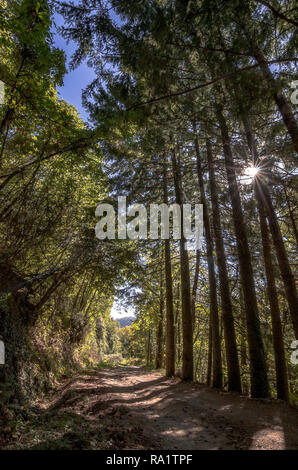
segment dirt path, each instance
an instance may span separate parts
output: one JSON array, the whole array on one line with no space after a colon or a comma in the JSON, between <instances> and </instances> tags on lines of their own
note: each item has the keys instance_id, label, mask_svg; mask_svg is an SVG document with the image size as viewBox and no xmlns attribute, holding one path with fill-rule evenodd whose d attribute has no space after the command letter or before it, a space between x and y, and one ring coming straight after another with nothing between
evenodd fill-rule
<instances>
[{"instance_id":1,"label":"dirt path","mask_svg":"<svg viewBox=\"0 0 298 470\"><path fill-rule=\"evenodd\" d=\"M231 394L218 392L198 384L183 383L178 379L167 379L156 372L148 372L138 367L116 367L81 375L64 385L48 407L42 410L36 410L34 417L26 426L26 433L23 428L11 448L52 449L184 449L298 449L298 411L284 404L261 402Z\"/></svg>"}]
</instances>

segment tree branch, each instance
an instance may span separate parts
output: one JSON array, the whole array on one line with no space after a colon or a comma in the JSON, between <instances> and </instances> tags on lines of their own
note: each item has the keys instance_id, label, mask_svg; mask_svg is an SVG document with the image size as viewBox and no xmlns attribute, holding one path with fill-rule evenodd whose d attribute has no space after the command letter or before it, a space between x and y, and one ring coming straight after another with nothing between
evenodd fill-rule
<instances>
[{"instance_id":1,"label":"tree branch","mask_svg":"<svg viewBox=\"0 0 298 470\"><path fill-rule=\"evenodd\" d=\"M149 104L153 104L158 102L178 96L180 96L211 85L219 81L224 80L244 71L250 70L259 67L259 62L255 64L251 65L241 68L243 69L238 69L229 73L215 78L207 82L188 89L181 91L167 94L157 98L154 98L145 102L137 104L126 109L126 111L134 110L135 109ZM279 59L266 62L269 64L273 64L283 62L294 62L298 60L298 58L290 58L288 59Z\"/></svg>"},{"instance_id":2,"label":"tree branch","mask_svg":"<svg viewBox=\"0 0 298 470\"><path fill-rule=\"evenodd\" d=\"M295 21L289 18L279 11L274 8L270 3L264 0L256 0L256 2L261 4L265 6L271 10L274 15L274 16L278 17L291 24L297 27L298 27L298 23Z\"/></svg>"}]
</instances>

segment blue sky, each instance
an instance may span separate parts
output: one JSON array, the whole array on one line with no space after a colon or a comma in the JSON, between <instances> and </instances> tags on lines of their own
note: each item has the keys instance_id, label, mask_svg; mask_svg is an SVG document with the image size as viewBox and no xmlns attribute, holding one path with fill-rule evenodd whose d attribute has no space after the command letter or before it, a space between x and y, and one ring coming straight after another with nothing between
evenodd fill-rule
<instances>
[{"instance_id":1,"label":"blue sky","mask_svg":"<svg viewBox=\"0 0 298 470\"><path fill-rule=\"evenodd\" d=\"M55 25L53 23L52 31L54 35L54 40L55 46L64 50L67 57L67 68L68 72L64 77L64 84L62 87L58 87L59 96L70 103L75 106L83 119L87 121L88 115L82 105L81 99L82 91L95 77L93 70L84 63L74 70L69 70L69 63L71 56L77 47L72 40L68 44L57 32ZM54 17L54 22L57 27L63 25L63 19L61 15L55 14Z\"/></svg>"}]
</instances>

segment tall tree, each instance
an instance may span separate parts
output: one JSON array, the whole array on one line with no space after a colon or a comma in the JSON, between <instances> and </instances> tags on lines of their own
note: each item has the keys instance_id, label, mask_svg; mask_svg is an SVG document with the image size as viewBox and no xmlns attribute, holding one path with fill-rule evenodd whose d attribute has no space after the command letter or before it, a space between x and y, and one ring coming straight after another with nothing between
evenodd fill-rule
<instances>
[{"instance_id":1,"label":"tall tree","mask_svg":"<svg viewBox=\"0 0 298 470\"><path fill-rule=\"evenodd\" d=\"M262 71L264 78L266 81L271 92L273 98L278 108L283 120L286 127L292 140L293 146L296 152L298 152L298 127L296 121L289 104L285 98L280 88L271 71L262 51L258 45L255 36L255 31L251 31L249 27L245 21L243 21L242 24L243 29L253 54L258 62Z\"/></svg>"},{"instance_id":2,"label":"tall tree","mask_svg":"<svg viewBox=\"0 0 298 470\"><path fill-rule=\"evenodd\" d=\"M230 294L229 282L226 262L226 258L223 240L221 222L220 210L218 198L217 183L216 184L214 164L210 139L207 136L206 143L207 155L210 183L210 188L212 207L214 232L220 287L221 301L225 341L227 363L228 375L228 386L230 390L241 392L241 383L236 338L232 305Z\"/></svg>"},{"instance_id":3,"label":"tall tree","mask_svg":"<svg viewBox=\"0 0 298 470\"><path fill-rule=\"evenodd\" d=\"M183 343L182 362L182 376L183 380L193 380L193 325L192 320L191 297L190 284L189 261L186 244L186 240L183 228L183 224L181 224L181 237L179 242L180 248L180 263L181 285L182 320ZM181 207L181 220L183 220L183 192L181 182L180 166L178 165L175 148L173 148L171 152L171 158L174 178L175 194L176 203Z\"/></svg>"},{"instance_id":4,"label":"tall tree","mask_svg":"<svg viewBox=\"0 0 298 470\"><path fill-rule=\"evenodd\" d=\"M171 263L170 240L166 239L164 242L164 262L165 270L166 304L166 374L169 378L175 374L175 338L174 319L173 296L172 274ZM163 167L163 200L166 205L168 205L168 198L167 175L167 164L165 155L164 154Z\"/></svg>"},{"instance_id":5,"label":"tall tree","mask_svg":"<svg viewBox=\"0 0 298 470\"><path fill-rule=\"evenodd\" d=\"M198 140L195 132L195 143L197 167L198 178L201 198L201 202L203 205L203 216L205 233L207 250L208 271L209 277L210 314L211 321L212 341L212 352L213 374L212 383L214 387L219 388L222 386L222 373L221 350L221 346L219 330L218 308L217 297L216 280L213 253L213 243L209 216L205 193L203 175L201 161L201 157L199 151Z\"/></svg>"},{"instance_id":6,"label":"tall tree","mask_svg":"<svg viewBox=\"0 0 298 470\"><path fill-rule=\"evenodd\" d=\"M290 265L276 213L274 209L268 186L262 173L262 169L260 169L260 175L256 176L255 185L255 193L259 207L264 207L266 214L267 214L271 233L276 253L288 303L291 317L296 338L298 338L298 301L295 280ZM243 111L242 118L248 145L252 155L252 164L257 167L259 163L259 156L250 119Z\"/></svg>"},{"instance_id":7,"label":"tall tree","mask_svg":"<svg viewBox=\"0 0 298 470\"><path fill-rule=\"evenodd\" d=\"M232 206L233 220L235 231L240 269L241 280L244 297L247 327L248 340L250 359L251 381L251 393L253 397L265 397L269 396L269 387L265 357L260 325L255 288L253 271L245 224L234 164L228 129L224 115L220 105L218 103L216 112L220 127L229 190Z\"/></svg>"},{"instance_id":8,"label":"tall tree","mask_svg":"<svg viewBox=\"0 0 298 470\"><path fill-rule=\"evenodd\" d=\"M163 271L161 268L160 277L160 288L159 293L160 297L159 302L159 309L157 322L156 337L156 369L160 369L162 367L163 357L163 328L164 306L163 283Z\"/></svg>"},{"instance_id":9,"label":"tall tree","mask_svg":"<svg viewBox=\"0 0 298 470\"><path fill-rule=\"evenodd\" d=\"M267 283L267 289L271 315L272 323L273 340L276 375L277 397L282 400L288 401L289 396L288 391L288 385L286 361L285 357L284 342L281 321L277 292L275 284L274 268L273 267L269 233L264 209L260 201L258 205L260 220L260 225L261 231L263 252L266 275Z\"/></svg>"}]
</instances>

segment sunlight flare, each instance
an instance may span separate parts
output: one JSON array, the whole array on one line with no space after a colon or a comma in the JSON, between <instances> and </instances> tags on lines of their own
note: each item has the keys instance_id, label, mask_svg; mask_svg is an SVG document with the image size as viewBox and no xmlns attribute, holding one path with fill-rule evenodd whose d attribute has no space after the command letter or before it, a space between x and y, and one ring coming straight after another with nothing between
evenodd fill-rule
<instances>
[{"instance_id":1,"label":"sunlight flare","mask_svg":"<svg viewBox=\"0 0 298 470\"><path fill-rule=\"evenodd\" d=\"M255 166L251 165L253 166L246 167L242 175L241 182L243 184L251 184L256 176L258 175L260 170L259 167Z\"/></svg>"}]
</instances>

